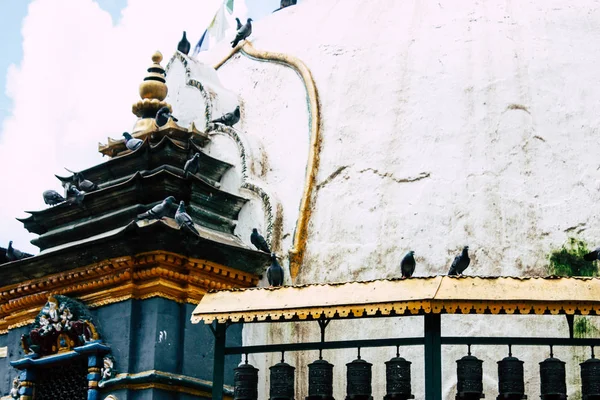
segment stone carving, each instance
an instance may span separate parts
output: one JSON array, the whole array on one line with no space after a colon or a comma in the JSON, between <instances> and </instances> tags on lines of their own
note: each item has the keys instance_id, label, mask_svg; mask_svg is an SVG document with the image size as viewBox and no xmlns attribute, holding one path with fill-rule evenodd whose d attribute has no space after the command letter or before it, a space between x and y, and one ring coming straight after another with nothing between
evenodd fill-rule
<instances>
[{"instance_id":1,"label":"stone carving","mask_svg":"<svg viewBox=\"0 0 600 400\"><path fill-rule=\"evenodd\" d=\"M113 378L116 374L116 372L114 369L114 358L112 355L108 355L104 357L103 362L103 366L101 370L101 380L105 380Z\"/></svg>"},{"instance_id":2,"label":"stone carving","mask_svg":"<svg viewBox=\"0 0 600 400\"><path fill-rule=\"evenodd\" d=\"M11 398L16 399L20 398L19 397L20 381L18 377L15 377L12 382L12 387L10 391L10 394Z\"/></svg>"},{"instance_id":3,"label":"stone carving","mask_svg":"<svg viewBox=\"0 0 600 400\"><path fill-rule=\"evenodd\" d=\"M90 341L99 339L98 333L87 308L81 303L65 296L58 295L49 297L48 301L36 318L31 331L21 336L21 344L26 354L36 354L44 356L70 350L74 347L80 346Z\"/></svg>"}]
</instances>

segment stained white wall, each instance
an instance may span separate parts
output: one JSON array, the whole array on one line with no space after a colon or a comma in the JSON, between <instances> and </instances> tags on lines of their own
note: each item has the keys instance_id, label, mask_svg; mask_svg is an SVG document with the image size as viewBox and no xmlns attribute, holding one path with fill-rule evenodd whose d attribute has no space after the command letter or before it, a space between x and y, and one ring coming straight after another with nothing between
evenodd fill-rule
<instances>
[{"instance_id":1,"label":"stained white wall","mask_svg":"<svg viewBox=\"0 0 600 400\"><path fill-rule=\"evenodd\" d=\"M572 4L561 1L463 1L307 0L255 23L251 40L257 49L290 54L303 60L312 71L320 97L323 141L306 258L296 283L328 282L398 277L400 259L410 249L417 251L417 275L446 274L452 259L464 244L471 246L472 265L466 273L481 275L545 275L548 255L574 235L594 246L600 241L598 206L600 202L600 159L597 154L600 101L600 2L587 0ZM245 106L241 127L251 138L258 166L266 156L269 167L255 171L281 198L285 217L283 249L290 249L304 177L308 140L305 93L298 76L283 66L256 61L238 54L217 71L224 85L237 94ZM446 317L444 324L462 334L567 335L564 318L497 317ZM420 333L420 321L364 321L353 323L332 322L329 339ZM301 327L245 328L246 343L278 342L305 338L318 339L317 329ZM514 354L526 362L528 396L539 396L538 363L547 356L547 349L515 348ZM496 397L496 361L506 355L505 347L473 353L485 359L486 398ZM556 356L568 362L570 398L577 398L579 365L586 352L557 349ZM336 365L336 399L345 396L344 364L354 359L354 352L332 351L325 357ZM393 350L364 350L364 357L377 365L374 397L383 397L382 363L393 356ZM414 348L406 356L413 359L415 396L423 397L420 350ZM466 348L444 349L446 375L454 376L455 360L466 353ZM210 64L223 58L231 48L225 42L200 57ZM316 351L293 359L305 383L305 365L317 358ZM251 358L265 376L278 355ZM444 399L454 397L454 381L444 380ZM261 386L261 398L267 398L267 384ZM305 387L301 387L297 397L307 396Z\"/></svg>"}]
</instances>

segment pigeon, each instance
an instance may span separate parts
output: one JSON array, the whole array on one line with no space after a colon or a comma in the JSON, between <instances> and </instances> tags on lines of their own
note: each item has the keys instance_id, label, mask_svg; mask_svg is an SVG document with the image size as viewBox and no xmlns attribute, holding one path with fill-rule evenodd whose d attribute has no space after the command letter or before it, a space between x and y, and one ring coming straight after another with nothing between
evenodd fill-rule
<instances>
[{"instance_id":1,"label":"pigeon","mask_svg":"<svg viewBox=\"0 0 600 400\"><path fill-rule=\"evenodd\" d=\"M600 259L600 246L593 251L589 253L584 255L584 259L587 261L593 261L599 259Z\"/></svg>"},{"instance_id":2,"label":"pigeon","mask_svg":"<svg viewBox=\"0 0 600 400\"><path fill-rule=\"evenodd\" d=\"M164 126L168 121L170 117L171 118L177 123L178 119L172 116L168 107L164 107L160 108L157 113L155 118L156 122L156 124L160 127Z\"/></svg>"},{"instance_id":3,"label":"pigeon","mask_svg":"<svg viewBox=\"0 0 600 400\"><path fill-rule=\"evenodd\" d=\"M239 122L240 118L240 113L239 106L237 106L235 110L231 112L225 114L219 118L212 121L210 122L213 123L220 123L230 127L234 125Z\"/></svg>"},{"instance_id":4,"label":"pigeon","mask_svg":"<svg viewBox=\"0 0 600 400\"><path fill-rule=\"evenodd\" d=\"M78 190L76 186L72 184L69 184L66 192L67 198L71 203L75 203L79 205L81 204L84 198L85 194L85 193L79 190Z\"/></svg>"},{"instance_id":5,"label":"pigeon","mask_svg":"<svg viewBox=\"0 0 600 400\"><path fill-rule=\"evenodd\" d=\"M179 43L178 42L177 50L186 55L189 53L191 45L186 36L186 31L183 31L183 36Z\"/></svg>"},{"instance_id":6,"label":"pigeon","mask_svg":"<svg viewBox=\"0 0 600 400\"><path fill-rule=\"evenodd\" d=\"M98 190L99 188L96 184L84 178L83 174L81 173L76 173L73 177L76 182L77 186L78 189L87 192Z\"/></svg>"},{"instance_id":7,"label":"pigeon","mask_svg":"<svg viewBox=\"0 0 600 400\"><path fill-rule=\"evenodd\" d=\"M415 270L416 263L414 257L414 251L409 251L402 260L401 263L401 267L402 279L410 278L413 274Z\"/></svg>"},{"instance_id":8,"label":"pigeon","mask_svg":"<svg viewBox=\"0 0 600 400\"><path fill-rule=\"evenodd\" d=\"M267 270L267 277L270 287L275 287L283 285L284 276L284 272L277 260L275 253L272 253L271 256L272 264Z\"/></svg>"},{"instance_id":9,"label":"pigeon","mask_svg":"<svg viewBox=\"0 0 600 400\"><path fill-rule=\"evenodd\" d=\"M124 132L123 135L125 138L125 144L128 150L134 151L138 149L143 143L142 139L133 138L128 132Z\"/></svg>"},{"instance_id":10,"label":"pigeon","mask_svg":"<svg viewBox=\"0 0 600 400\"><path fill-rule=\"evenodd\" d=\"M32 255L27 253L21 252L20 250L13 248L12 243L13 245L13 241L9 241L9 243L8 247L6 251L6 257L9 261L13 261L20 260L25 258L32 257Z\"/></svg>"},{"instance_id":11,"label":"pigeon","mask_svg":"<svg viewBox=\"0 0 600 400\"><path fill-rule=\"evenodd\" d=\"M53 206L65 201L67 200L61 195L57 192L53 190L48 190L43 192L43 197L45 204Z\"/></svg>"},{"instance_id":12,"label":"pigeon","mask_svg":"<svg viewBox=\"0 0 600 400\"><path fill-rule=\"evenodd\" d=\"M247 18L247 23L239 28L236 35L235 39L231 42L232 46L232 48L235 48L240 41L246 39L252 32L252 27L251 22L254 21L250 18Z\"/></svg>"},{"instance_id":13,"label":"pigeon","mask_svg":"<svg viewBox=\"0 0 600 400\"><path fill-rule=\"evenodd\" d=\"M169 214L170 209L174 204L177 200L172 196L168 196L170 197L165 198L161 203L156 205L149 210L137 216L137 220L146 219L150 220L155 219L161 219Z\"/></svg>"},{"instance_id":14,"label":"pigeon","mask_svg":"<svg viewBox=\"0 0 600 400\"><path fill-rule=\"evenodd\" d=\"M237 30L239 30L242 26L242 24L239 18L236 17L235 19L237 24L236 29Z\"/></svg>"},{"instance_id":15,"label":"pigeon","mask_svg":"<svg viewBox=\"0 0 600 400\"><path fill-rule=\"evenodd\" d=\"M470 259L468 255L468 251L469 247L465 246L463 249L461 254L455 257L455 258L448 273L449 276L458 275L460 276L469 265L470 263Z\"/></svg>"},{"instance_id":16,"label":"pigeon","mask_svg":"<svg viewBox=\"0 0 600 400\"><path fill-rule=\"evenodd\" d=\"M184 168L184 173L188 173L193 174L197 173L199 168L199 160L200 154L196 153L193 157L186 162Z\"/></svg>"},{"instance_id":17,"label":"pigeon","mask_svg":"<svg viewBox=\"0 0 600 400\"><path fill-rule=\"evenodd\" d=\"M200 236L199 232L196 229L193 221L191 217L186 213L183 199L180 203L178 208L175 214L175 219L178 224L180 228L185 227L198 236Z\"/></svg>"},{"instance_id":18,"label":"pigeon","mask_svg":"<svg viewBox=\"0 0 600 400\"><path fill-rule=\"evenodd\" d=\"M267 253L271 253L271 252L266 241L263 236L261 236L258 232L256 228L253 228L250 238L252 244L259 250Z\"/></svg>"}]
</instances>

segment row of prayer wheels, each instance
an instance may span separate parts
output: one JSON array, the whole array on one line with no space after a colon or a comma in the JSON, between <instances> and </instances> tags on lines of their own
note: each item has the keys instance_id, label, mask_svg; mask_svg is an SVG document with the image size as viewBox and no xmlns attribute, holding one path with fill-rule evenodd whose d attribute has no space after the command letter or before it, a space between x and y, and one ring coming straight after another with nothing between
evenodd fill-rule
<instances>
[{"instance_id":1,"label":"row of prayer wheels","mask_svg":"<svg viewBox=\"0 0 600 400\"><path fill-rule=\"evenodd\" d=\"M512 356L509 345L509 355L498 362L498 393L497 400L517 400L526 399L524 380L524 362ZM484 398L482 380L483 376L482 361L471 355L469 346L468 355L457 361L457 400L467 400ZM563 400L567 398L565 363L553 356L551 346L550 357L539 363L540 367L540 396L542 400ZM600 360L596 359L592 350L592 357L581 364L582 400L600 400Z\"/></svg>"},{"instance_id":2,"label":"row of prayer wheels","mask_svg":"<svg viewBox=\"0 0 600 400\"><path fill-rule=\"evenodd\" d=\"M484 398L483 387L483 361L471 355L470 350L467 355L457 361L457 391L456 400L467 400ZM526 399L525 391L523 362L511 354L509 349L509 355L498 362L498 393L497 400L517 400ZM411 363L398 355L386 362L386 394L383 400L403 400L415 398L411 393ZM552 350L550 357L540 362L541 400L567 400L567 393L565 377L565 362L553 357ZM346 400L372 400L372 364L360 358L360 350L358 358L347 364L347 393ZM305 400L333 400L333 365L320 358L308 365L308 395ZM283 361L270 368L270 400L294 400L294 378L295 368ZM258 400L258 369L249 364L246 362L235 369L234 380L234 400ZM592 357L581 364L582 400L600 400L600 360L596 359L592 352Z\"/></svg>"},{"instance_id":3,"label":"row of prayer wheels","mask_svg":"<svg viewBox=\"0 0 600 400\"><path fill-rule=\"evenodd\" d=\"M386 362L386 387L387 393L384 400L405 400L415 398L411 393L411 381L410 362L401 357L397 356ZM347 400L372 400L372 364L360 358L360 349L358 358L347 364ZM308 365L308 395L305 400L333 400L333 365L321 358ZM295 368L282 361L270 368L270 395L269 400L294 400L294 376ZM258 400L258 369L249 364L246 362L235 369L234 378L234 400Z\"/></svg>"}]
</instances>

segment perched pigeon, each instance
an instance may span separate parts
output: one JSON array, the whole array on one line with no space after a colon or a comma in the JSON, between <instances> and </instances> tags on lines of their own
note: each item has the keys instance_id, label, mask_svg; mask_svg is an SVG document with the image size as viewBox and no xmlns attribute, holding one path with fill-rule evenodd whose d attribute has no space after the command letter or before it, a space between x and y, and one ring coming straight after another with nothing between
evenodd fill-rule
<instances>
[{"instance_id":1,"label":"perched pigeon","mask_svg":"<svg viewBox=\"0 0 600 400\"><path fill-rule=\"evenodd\" d=\"M231 112L225 114L219 118L212 121L210 122L213 123L220 123L230 127L236 124L240 119L240 113L239 106L237 106L235 110Z\"/></svg>"},{"instance_id":2,"label":"perched pigeon","mask_svg":"<svg viewBox=\"0 0 600 400\"><path fill-rule=\"evenodd\" d=\"M197 173L199 168L199 159L200 155L199 153L195 153L193 157L187 161L186 162L184 168L184 173L188 173L193 174Z\"/></svg>"},{"instance_id":3,"label":"perched pigeon","mask_svg":"<svg viewBox=\"0 0 600 400\"><path fill-rule=\"evenodd\" d=\"M6 251L6 258L10 261L14 261L30 257L32 257L32 255L27 253L22 252L12 247L13 241L10 241L8 247Z\"/></svg>"},{"instance_id":4,"label":"perched pigeon","mask_svg":"<svg viewBox=\"0 0 600 400\"><path fill-rule=\"evenodd\" d=\"M253 228L250 238L252 244L259 250L264 252L269 253L271 252L266 241L263 236L261 236L258 232L256 228Z\"/></svg>"},{"instance_id":5,"label":"perched pigeon","mask_svg":"<svg viewBox=\"0 0 600 400\"><path fill-rule=\"evenodd\" d=\"M156 124L160 127L164 126L168 121L170 117L171 118L177 123L178 119L172 116L168 107L165 106L158 110L158 111L155 118L156 122Z\"/></svg>"},{"instance_id":6,"label":"perched pigeon","mask_svg":"<svg viewBox=\"0 0 600 400\"><path fill-rule=\"evenodd\" d=\"M127 132L124 132L123 135L125 138L125 144L128 150L134 151L138 149L143 143L142 139L134 138Z\"/></svg>"},{"instance_id":7,"label":"perched pigeon","mask_svg":"<svg viewBox=\"0 0 600 400\"><path fill-rule=\"evenodd\" d=\"M272 264L267 270L267 277L270 287L276 286L275 287L283 285L284 276L284 272L277 260L275 253L272 253L271 256Z\"/></svg>"},{"instance_id":8,"label":"perched pigeon","mask_svg":"<svg viewBox=\"0 0 600 400\"><path fill-rule=\"evenodd\" d=\"M72 184L69 184L66 192L67 198L67 200L73 203L80 205L84 199L85 193L79 190L78 190L76 186Z\"/></svg>"},{"instance_id":9,"label":"perched pigeon","mask_svg":"<svg viewBox=\"0 0 600 400\"><path fill-rule=\"evenodd\" d=\"M235 48L238 43L242 40L246 39L252 32L252 27L251 22L254 21L250 18L247 18L247 23L239 28L236 35L235 39L231 42L232 46L232 48Z\"/></svg>"},{"instance_id":10,"label":"perched pigeon","mask_svg":"<svg viewBox=\"0 0 600 400\"><path fill-rule=\"evenodd\" d=\"M191 45L186 36L186 31L183 31L183 36L179 43L178 42L177 50L186 55L189 53Z\"/></svg>"},{"instance_id":11,"label":"perched pigeon","mask_svg":"<svg viewBox=\"0 0 600 400\"><path fill-rule=\"evenodd\" d=\"M468 251L469 247L465 246L463 249L461 254L455 257L455 258L447 275L462 275L462 274L470 264L470 259L468 255Z\"/></svg>"},{"instance_id":12,"label":"perched pigeon","mask_svg":"<svg viewBox=\"0 0 600 400\"><path fill-rule=\"evenodd\" d=\"M416 262L414 258L414 251L409 251L402 260L401 263L401 267L402 279L409 278L412 276L415 270Z\"/></svg>"},{"instance_id":13,"label":"perched pigeon","mask_svg":"<svg viewBox=\"0 0 600 400\"><path fill-rule=\"evenodd\" d=\"M593 261L599 259L600 259L600 246L593 251L583 256L586 261Z\"/></svg>"},{"instance_id":14,"label":"perched pigeon","mask_svg":"<svg viewBox=\"0 0 600 400\"><path fill-rule=\"evenodd\" d=\"M53 206L65 201L66 199L61 195L57 192L53 190L48 190L43 192L43 197L45 204Z\"/></svg>"},{"instance_id":15,"label":"perched pigeon","mask_svg":"<svg viewBox=\"0 0 600 400\"><path fill-rule=\"evenodd\" d=\"M193 221L191 217L186 213L183 199L180 203L178 208L175 214L175 219L179 226L187 228L195 234L200 236L199 232L196 229Z\"/></svg>"},{"instance_id":16,"label":"perched pigeon","mask_svg":"<svg viewBox=\"0 0 600 400\"><path fill-rule=\"evenodd\" d=\"M236 25L236 30L239 30L242 26L242 24L239 18L236 17L235 19L236 21L237 27Z\"/></svg>"},{"instance_id":17,"label":"perched pigeon","mask_svg":"<svg viewBox=\"0 0 600 400\"><path fill-rule=\"evenodd\" d=\"M99 189L99 187L94 183L89 180L85 179L82 173L76 173L73 177L77 185L77 188L85 192L89 192L94 191Z\"/></svg>"},{"instance_id":18,"label":"perched pigeon","mask_svg":"<svg viewBox=\"0 0 600 400\"><path fill-rule=\"evenodd\" d=\"M161 203L156 205L149 210L137 216L137 219L141 220L142 219L150 219L148 220L157 219L161 219L169 214L170 209L172 208L176 200L173 196L168 196L170 197L165 198Z\"/></svg>"}]
</instances>

